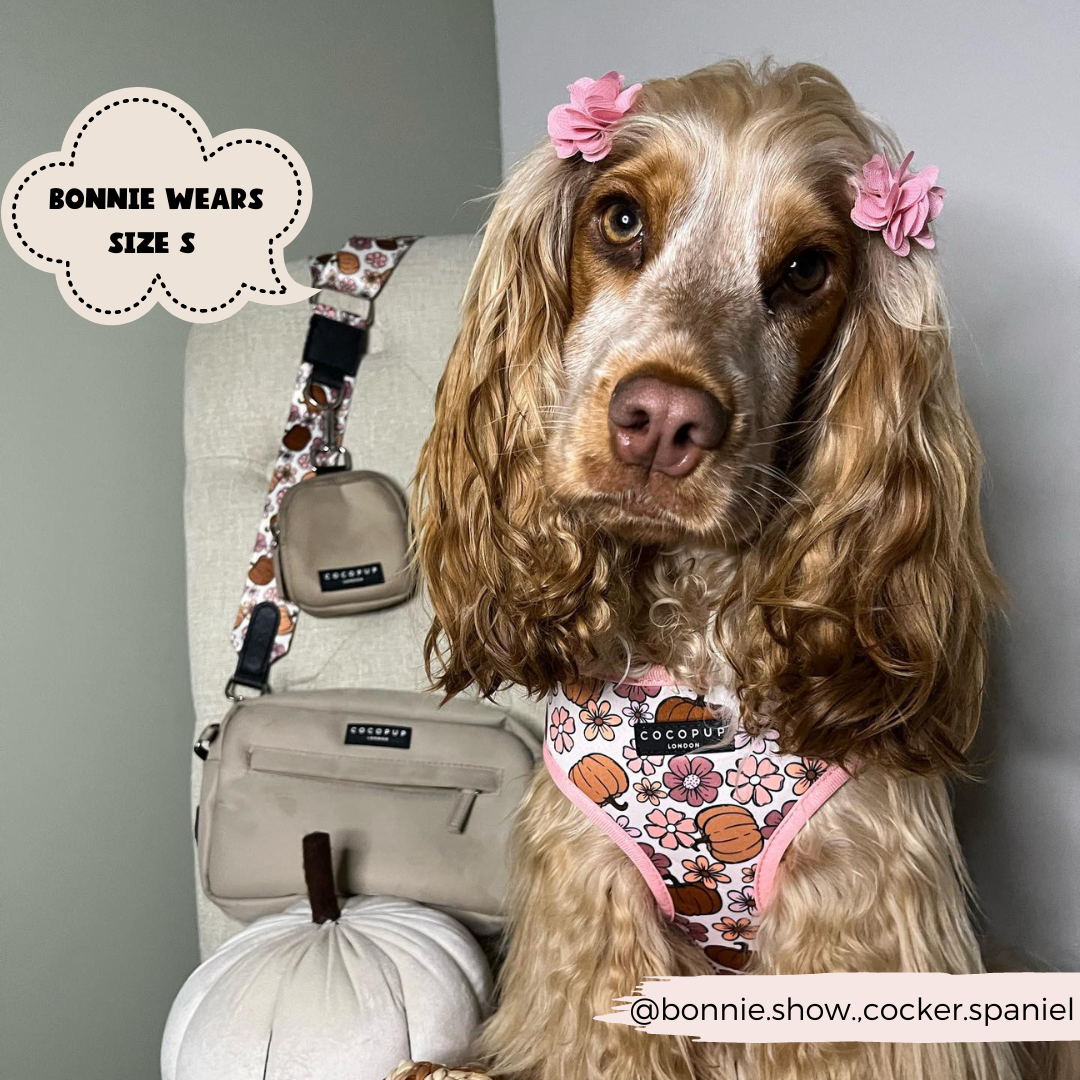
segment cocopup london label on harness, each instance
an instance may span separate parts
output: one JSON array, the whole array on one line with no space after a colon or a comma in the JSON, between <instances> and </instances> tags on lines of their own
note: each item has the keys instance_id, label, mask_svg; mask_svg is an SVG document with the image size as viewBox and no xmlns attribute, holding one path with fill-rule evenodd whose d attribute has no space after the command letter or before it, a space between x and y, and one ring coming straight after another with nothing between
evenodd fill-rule
<instances>
[{"instance_id":1,"label":"cocopup london label on harness","mask_svg":"<svg viewBox=\"0 0 1080 1080\"><path fill-rule=\"evenodd\" d=\"M634 730L634 748L637 754L643 756L665 756L707 749L721 751L733 747L734 727L720 719L715 721L675 722L654 722L637 724Z\"/></svg>"}]
</instances>

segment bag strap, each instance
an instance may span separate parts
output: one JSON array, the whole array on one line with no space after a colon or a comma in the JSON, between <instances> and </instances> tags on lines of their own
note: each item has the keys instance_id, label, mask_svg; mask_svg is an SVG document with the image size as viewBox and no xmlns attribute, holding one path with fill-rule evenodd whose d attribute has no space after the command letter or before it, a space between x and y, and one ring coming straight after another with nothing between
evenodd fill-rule
<instances>
[{"instance_id":1,"label":"bag strap","mask_svg":"<svg viewBox=\"0 0 1080 1080\"><path fill-rule=\"evenodd\" d=\"M313 287L322 290L311 298L313 311L278 453L274 463L231 640L239 655L236 671L225 689L230 700L240 700L238 686L268 693L270 666L288 652L300 609L279 594L271 554L275 539L276 515L285 492L295 484L323 472L350 468L350 461L343 440L358 369L367 348L367 336L374 319L375 299L418 236L377 238L352 236L337 252L318 256L310 260Z\"/></svg>"}]
</instances>

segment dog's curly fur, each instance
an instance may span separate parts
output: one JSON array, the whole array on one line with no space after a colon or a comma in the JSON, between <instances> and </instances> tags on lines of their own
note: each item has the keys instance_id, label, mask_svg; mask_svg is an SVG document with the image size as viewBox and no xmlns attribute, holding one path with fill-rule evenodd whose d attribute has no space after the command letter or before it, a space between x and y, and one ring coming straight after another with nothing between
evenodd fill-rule
<instances>
[{"instance_id":1,"label":"dog's curly fur","mask_svg":"<svg viewBox=\"0 0 1080 1080\"><path fill-rule=\"evenodd\" d=\"M463 326L438 391L435 427L421 454L414 508L420 557L435 615L425 649L432 681L450 695L474 686L488 696L510 682L540 695L579 671L630 672L661 663L686 685L736 687L748 728L777 727L784 749L850 765L858 774L801 833L785 860L759 936L758 972L981 970L943 776L962 771L981 705L985 665L984 620L998 593L979 522L980 452L957 390L935 260L921 247L901 259L850 223L850 180L873 153L898 147L831 74L813 65L751 68L729 61L680 78L647 83L603 162L561 161L545 143L515 169L496 201L465 301ZM1020 1072L1012 1050L1001 1044L709 1046L591 1021L648 974L708 972L702 954L668 931L635 867L539 774L517 823L510 942L498 1008L480 1048L494 1074L526 1080L594 1080L614 1076L661 1080L1014 1080ZM617 381L643 370L708 390L731 410L730 436L690 477L642 477L613 462L606 408ZM807 245L828 250L830 276L814 301L771 299L773 268ZM597 240L596 216L611 197L633 198L650 224L632 257Z\"/></svg>"}]
</instances>

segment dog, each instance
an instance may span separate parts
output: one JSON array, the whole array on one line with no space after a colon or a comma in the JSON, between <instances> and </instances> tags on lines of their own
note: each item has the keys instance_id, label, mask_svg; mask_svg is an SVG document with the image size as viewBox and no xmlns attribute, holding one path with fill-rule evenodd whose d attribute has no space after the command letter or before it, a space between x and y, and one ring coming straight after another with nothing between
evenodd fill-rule
<instances>
[{"instance_id":1,"label":"dog","mask_svg":"<svg viewBox=\"0 0 1080 1080\"><path fill-rule=\"evenodd\" d=\"M978 721L986 671L985 624L1000 594L979 524L980 451L957 386L937 265L921 241L902 256L853 220L853 180L875 152L901 159L895 139L822 67L719 63L683 77L647 82L616 126L603 160L561 159L546 142L519 163L497 197L466 294L462 327L438 390L434 425L419 462L414 508L418 552L434 615L425 650L432 683L450 696L472 688L489 697L510 683L541 696L598 675L631 684L657 665L709 701L729 693L750 736L775 736L781 752L842 767L851 777L798 832L779 867L746 970L764 974L883 971L974 973L983 970L945 781L967 771L966 753ZM540 769L515 824L509 943L497 1007L476 1048L485 1069L504 1080L1014 1080L1022 1074L1018 1051L1005 1044L707 1044L593 1021L647 976L713 973L703 952L668 923L635 865L561 793L548 770Z\"/></svg>"}]
</instances>

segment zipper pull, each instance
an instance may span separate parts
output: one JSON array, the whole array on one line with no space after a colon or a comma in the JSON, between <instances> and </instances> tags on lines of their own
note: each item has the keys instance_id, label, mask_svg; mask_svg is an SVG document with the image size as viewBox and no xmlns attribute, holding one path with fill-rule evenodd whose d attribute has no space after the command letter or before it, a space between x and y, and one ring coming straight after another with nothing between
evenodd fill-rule
<instances>
[{"instance_id":1,"label":"zipper pull","mask_svg":"<svg viewBox=\"0 0 1080 1080\"><path fill-rule=\"evenodd\" d=\"M463 789L459 793L447 823L447 830L452 833L459 834L463 833L474 803L480 791L473 789Z\"/></svg>"}]
</instances>

